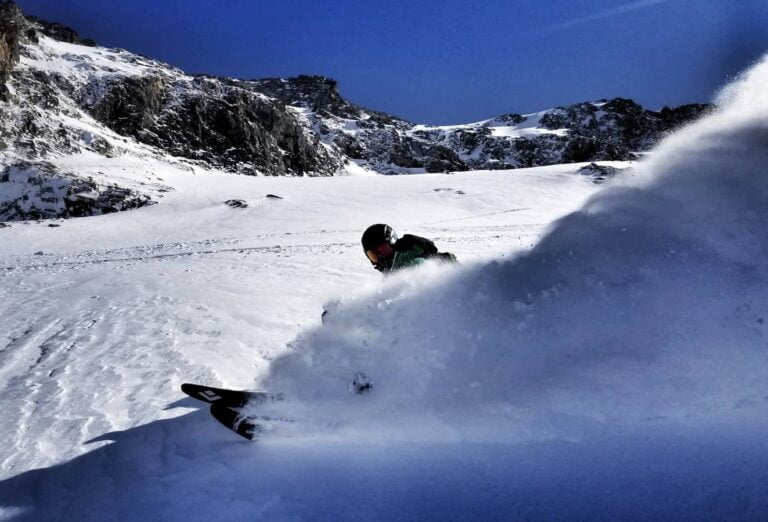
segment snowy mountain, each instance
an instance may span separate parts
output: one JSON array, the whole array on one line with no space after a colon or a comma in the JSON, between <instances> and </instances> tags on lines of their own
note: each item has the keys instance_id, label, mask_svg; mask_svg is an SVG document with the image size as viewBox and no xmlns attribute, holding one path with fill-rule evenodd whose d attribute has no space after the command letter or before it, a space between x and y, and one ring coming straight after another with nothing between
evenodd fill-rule
<instances>
[{"instance_id":1,"label":"snowy mountain","mask_svg":"<svg viewBox=\"0 0 768 522\"><path fill-rule=\"evenodd\" d=\"M311 76L283 79L245 80L188 74L169 65L119 49L102 48L66 27L24 15L13 3L3 3L0 14L0 111L3 147L1 179L10 186L0 185L0 220L79 216L132 208L157 201L167 189L150 175L140 179L116 180L101 172L79 180L81 173L61 171L56 159L79 154L94 154L105 157L124 155L161 158L174 164L246 174L327 176L361 169L384 173L442 172L475 169L505 169L585 161L636 159L636 152L647 150L669 131L701 115L708 106L692 105L652 112L624 99L579 104L526 115L510 114L471 124L439 127L414 124L388 114L364 109L342 98L333 79Z\"/></svg>"},{"instance_id":2,"label":"snowy mountain","mask_svg":"<svg viewBox=\"0 0 768 522\"><path fill-rule=\"evenodd\" d=\"M377 171L387 173L463 171L474 169L508 169L599 160L632 160L637 158L637 152L648 150L669 132L701 116L709 107L705 105L686 105L673 109L665 108L658 112L648 111L630 100L618 98L562 107L531 114L508 114L470 124L443 126L414 125L402 120L373 118L363 111L357 118L313 108L315 127L326 142L336 145L350 158Z\"/></svg>"}]
</instances>

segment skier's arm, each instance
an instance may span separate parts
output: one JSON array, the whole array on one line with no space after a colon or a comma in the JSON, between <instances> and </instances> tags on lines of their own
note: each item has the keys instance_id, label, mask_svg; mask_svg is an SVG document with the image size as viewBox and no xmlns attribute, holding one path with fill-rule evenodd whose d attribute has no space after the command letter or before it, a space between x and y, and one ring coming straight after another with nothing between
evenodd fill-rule
<instances>
[{"instance_id":1,"label":"skier's arm","mask_svg":"<svg viewBox=\"0 0 768 522\"><path fill-rule=\"evenodd\" d=\"M431 257L437 254L438 250L434 243L429 239L414 235L406 234L401 238L400 242L402 242L404 247L409 250L413 249L417 249L418 255L426 258Z\"/></svg>"},{"instance_id":2,"label":"skier's arm","mask_svg":"<svg viewBox=\"0 0 768 522\"><path fill-rule=\"evenodd\" d=\"M420 256L425 259L437 259L444 262L459 262L454 254L447 252L439 252L435 244L431 240L417 236L412 236L415 246L424 252Z\"/></svg>"}]
</instances>

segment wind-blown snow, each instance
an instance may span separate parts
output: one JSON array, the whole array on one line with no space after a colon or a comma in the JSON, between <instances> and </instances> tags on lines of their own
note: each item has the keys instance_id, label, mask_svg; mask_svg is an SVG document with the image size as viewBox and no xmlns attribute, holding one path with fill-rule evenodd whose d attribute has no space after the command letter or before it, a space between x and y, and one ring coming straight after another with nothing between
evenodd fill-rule
<instances>
[{"instance_id":1,"label":"wind-blown snow","mask_svg":"<svg viewBox=\"0 0 768 522\"><path fill-rule=\"evenodd\" d=\"M14 519L441 520L498 519L763 519L768 511L768 325L767 258L768 63L765 59L724 92L720 111L667 139L632 175L594 195L594 185L570 173L579 165L485 174L297 180L226 177L145 164L174 189L159 205L124 214L64 222L60 230L27 223L3 229L0 327L6 347L1 353L4 424L0 505ZM282 418L258 444L240 443L201 412L178 414L194 404L174 390L184 379L285 392L288 400L272 410ZM361 229L375 221L390 221L400 230L429 236L464 261L459 267L429 265L380 281L362 258L357 240ZM347 389L355 372L365 372L375 384L370 394L357 397ZM237 197L248 201L249 209L230 209L221 201ZM333 298L326 326L319 325L320 304ZM540 241L541 226L575 208L552 224Z\"/></svg>"},{"instance_id":2,"label":"wind-blown snow","mask_svg":"<svg viewBox=\"0 0 768 522\"><path fill-rule=\"evenodd\" d=\"M722 112L667 140L647 162L636 167L633 180L599 193L580 210L558 221L533 250L510 260L456 271L435 268L412 271L338 312L337 325L306 334L295 346L295 353L275 362L268 387L287 390L290 395L327 399L355 369L377 376L377 394L369 402L388 408L397 403L394 418L407 413L420 417L419 431L432 415L438 417L441 433L446 424L459 432L473 434L484 420L490 425L480 438L536 440L534 427L564 412L585 422L636 423L651 419L707 423L750 404L763 413L768 405L768 345L766 341L768 312L763 285L767 274L768 182L765 178L768 96L752 92L752 82L768 82L768 64L754 69L739 87L732 88ZM382 422L401 436L412 425L408 419L396 428L388 417ZM370 403L352 399L346 407L372 412ZM549 436L567 436L573 425L569 422ZM480 420L466 423L468 414Z\"/></svg>"},{"instance_id":3,"label":"wind-blown snow","mask_svg":"<svg viewBox=\"0 0 768 522\"><path fill-rule=\"evenodd\" d=\"M565 440L590 447L605 438L635 461L626 472L633 473L640 461L656 459L658 439L681 447L706 432L719 446L697 457L712 461L711 467L692 461L686 450L666 456L659 464L669 469L656 479L674 484L684 475L687 482L675 494L643 496L643 491L621 492L616 499L629 497L669 518L708 515L726 507L730 517L756 518L768 512L768 458L764 441L768 431L768 261L768 180L765 169L768 164L768 61L764 61L725 91L720 112L666 140L649 161L637 166L633 179L598 194L580 210L558 221L533 249L510 260L458 270L431 267L398 276L373 294L336 309L327 327L305 333L292 345L292 352L275 361L265 386L297 398L294 415L322 425L325 418L337 421L328 432L346 440L387 440L501 442L515 444ZM749 457L745 470L761 469L748 489L743 488L750 474L717 474L723 458L743 451ZM363 398L345 395L345 385L357 370L372 377L375 393ZM579 516L643 514L633 508L601 505L579 512ZM605 463L588 463L600 475Z\"/></svg>"}]
</instances>

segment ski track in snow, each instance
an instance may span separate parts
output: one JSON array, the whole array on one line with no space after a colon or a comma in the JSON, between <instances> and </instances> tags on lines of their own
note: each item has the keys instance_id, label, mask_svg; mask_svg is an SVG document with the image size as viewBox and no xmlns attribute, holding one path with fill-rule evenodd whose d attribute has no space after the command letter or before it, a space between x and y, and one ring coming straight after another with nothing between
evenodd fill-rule
<instances>
[{"instance_id":1,"label":"ski track in snow","mask_svg":"<svg viewBox=\"0 0 768 522\"><path fill-rule=\"evenodd\" d=\"M3 425L4 441L11 441L17 453L5 457L3 468L14 470L14 459L24 455L39 456L71 452L73 441L82 440L90 433L108 431L150 418L165 405L163 394L176 383L167 375L167 367L200 379L210 379L209 373L191 364L177 348L173 335L189 325L180 324L174 309L179 303L170 298L158 295L144 284L136 284L131 298L105 302L96 291L104 286L90 274L58 287L34 288L28 278L22 288L10 288L14 294L23 296L24 304L5 319L22 325L3 351L3 376L9 376L3 398L3 410L19 421ZM49 299L51 295L67 295L62 301ZM31 321L28 315L30 310L36 311Z\"/></svg>"}]
</instances>

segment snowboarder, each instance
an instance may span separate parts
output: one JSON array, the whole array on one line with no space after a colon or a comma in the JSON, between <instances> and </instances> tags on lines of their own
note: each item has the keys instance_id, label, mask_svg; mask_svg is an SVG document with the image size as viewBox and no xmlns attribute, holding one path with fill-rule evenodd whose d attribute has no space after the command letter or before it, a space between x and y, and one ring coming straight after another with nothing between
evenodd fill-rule
<instances>
[{"instance_id":1,"label":"snowboarder","mask_svg":"<svg viewBox=\"0 0 768 522\"><path fill-rule=\"evenodd\" d=\"M457 262L455 255L447 252L440 252L431 240L418 236L407 234L398 239L396 232L387 224L374 224L367 228L362 236L362 242L363 250L375 269L386 274L408 267L417 265L428 259L434 259L445 262ZM341 303L340 301L332 301L325 304L321 316L321 322L326 325L330 316L334 315L335 311ZM353 381L353 387L358 394L370 389L372 385L364 374L360 373L358 378Z\"/></svg>"},{"instance_id":2,"label":"snowboarder","mask_svg":"<svg viewBox=\"0 0 768 522\"><path fill-rule=\"evenodd\" d=\"M428 239L406 233L402 238L398 238L397 233L387 224L374 224L367 228L362 236L362 248L375 269L383 273L393 272L406 267L418 265L427 259L435 259L448 262L456 262L457 258L453 254L445 252L440 253L434 243Z\"/></svg>"}]
</instances>

